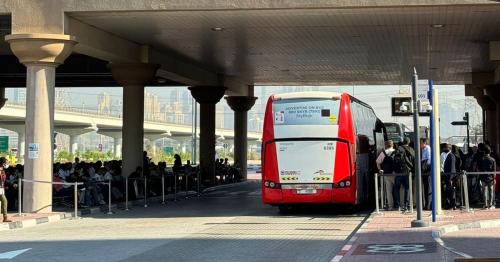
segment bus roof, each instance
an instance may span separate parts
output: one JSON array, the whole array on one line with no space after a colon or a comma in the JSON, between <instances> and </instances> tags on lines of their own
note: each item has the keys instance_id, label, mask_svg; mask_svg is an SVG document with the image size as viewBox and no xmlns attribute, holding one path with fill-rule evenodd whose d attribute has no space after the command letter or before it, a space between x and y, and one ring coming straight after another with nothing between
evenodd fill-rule
<instances>
[{"instance_id":1,"label":"bus roof","mask_svg":"<svg viewBox=\"0 0 500 262\"><path fill-rule=\"evenodd\" d=\"M273 95L274 100L289 99L294 99L315 98L336 99L340 99L342 94L341 93L333 92L332 92L310 91L312 92L297 92L285 93L277 94Z\"/></svg>"}]
</instances>

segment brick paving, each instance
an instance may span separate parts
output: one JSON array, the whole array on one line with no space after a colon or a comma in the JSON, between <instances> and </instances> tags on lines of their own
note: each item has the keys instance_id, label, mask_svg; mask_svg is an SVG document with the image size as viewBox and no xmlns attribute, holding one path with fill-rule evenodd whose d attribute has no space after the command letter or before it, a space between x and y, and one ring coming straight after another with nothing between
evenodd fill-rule
<instances>
[{"instance_id":1,"label":"brick paving","mask_svg":"<svg viewBox=\"0 0 500 262\"><path fill-rule=\"evenodd\" d=\"M432 236L432 230L441 226L453 224L459 224L475 222L482 220L500 219L500 209L494 210L475 210L469 213L463 212L459 210L448 210L438 217L437 223L431 223L431 214L428 210L423 213L423 219L428 222L430 226L426 228L411 228L411 221L416 218L416 213L411 214L394 211L389 212L384 210L382 215L373 214L370 220L366 222L356 235L356 240L345 254L341 261L432 261L452 261L460 256L447 250L435 242ZM466 253L470 250L477 248L483 251L482 257L500 257L500 255L497 251L493 252L489 256L489 252L500 248L500 230L482 230L479 229L464 233L458 233L456 238L450 232L450 237L446 236L445 244L447 245L446 240L451 239L450 245L455 245L457 250ZM491 236L496 233L496 237L491 237L493 242L486 244L488 248L481 248L485 245L483 241L475 241L469 237L474 235L476 231L482 234L487 234L491 231ZM386 251L387 247L392 250L395 248L408 248L411 250L406 250ZM467 248L463 251L459 249L467 245ZM394 246L400 244L406 244L403 246ZM410 253L413 251L417 253Z\"/></svg>"}]
</instances>

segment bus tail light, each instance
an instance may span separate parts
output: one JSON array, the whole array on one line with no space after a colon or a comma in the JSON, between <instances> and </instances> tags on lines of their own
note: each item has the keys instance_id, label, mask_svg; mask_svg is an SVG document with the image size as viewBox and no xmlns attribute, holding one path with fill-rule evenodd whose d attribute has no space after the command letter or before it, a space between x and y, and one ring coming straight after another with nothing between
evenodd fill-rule
<instances>
[{"instance_id":1,"label":"bus tail light","mask_svg":"<svg viewBox=\"0 0 500 262\"><path fill-rule=\"evenodd\" d=\"M272 181L267 181L267 179L264 183L264 186L268 188L275 189L279 189L281 188L281 184L280 183L276 183Z\"/></svg>"}]
</instances>

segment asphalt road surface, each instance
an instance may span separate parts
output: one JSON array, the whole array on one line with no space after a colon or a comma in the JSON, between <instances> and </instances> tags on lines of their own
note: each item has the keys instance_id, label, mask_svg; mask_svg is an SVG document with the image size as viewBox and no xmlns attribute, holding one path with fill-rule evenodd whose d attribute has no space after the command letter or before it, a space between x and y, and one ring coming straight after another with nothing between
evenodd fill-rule
<instances>
[{"instance_id":1,"label":"asphalt road surface","mask_svg":"<svg viewBox=\"0 0 500 262\"><path fill-rule=\"evenodd\" d=\"M251 180L236 186L211 192L199 198L182 199L178 202L170 202L165 206L152 202L148 208L135 206L129 211L118 210L114 215L96 215L77 220L66 220L34 227L0 232L0 253L24 249L30 249L9 261L81 261L85 262L96 261L267 261L330 261L339 251L353 231L362 223L369 212L346 210L342 208L330 208L319 210L304 210L288 215L280 215L276 208L263 205L261 201L259 180Z\"/></svg>"}]
</instances>

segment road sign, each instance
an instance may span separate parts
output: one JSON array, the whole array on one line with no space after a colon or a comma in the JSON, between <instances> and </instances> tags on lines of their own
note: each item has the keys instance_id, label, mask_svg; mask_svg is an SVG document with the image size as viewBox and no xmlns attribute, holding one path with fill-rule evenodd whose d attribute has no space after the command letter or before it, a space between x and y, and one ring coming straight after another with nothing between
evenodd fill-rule
<instances>
[{"instance_id":1,"label":"road sign","mask_svg":"<svg viewBox=\"0 0 500 262\"><path fill-rule=\"evenodd\" d=\"M173 147L164 147L163 150L165 154L173 154L174 150L173 151Z\"/></svg>"},{"instance_id":2,"label":"road sign","mask_svg":"<svg viewBox=\"0 0 500 262\"><path fill-rule=\"evenodd\" d=\"M429 81L424 79L420 79L417 83L417 99L424 103L424 101L428 102L429 98L428 96L429 86Z\"/></svg>"},{"instance_id":3,"label":"road sign","mask_svg":"<svg viewBox=\"0 0 500 262\"><path fill-rule=\"evenodd\" d=\"M451 125L455 125L453 126L460 125L467 125L467 121L455 121L451 122Z\"/></svg>"},{"instance_id":4,"label":"road sign","mask_svg":"<svg viewBox=\"0 0 500 262\"><path fill-rule=\"evenodd\" d=\"M103 148L103 145L101 144L99 144L98 147L99 152L102 152Z\"/></svg>"},{"instance_id":5,"label":"road sign","mask_svg":"<svg viewBox=\"0 0 500 262\"><path fill-rule=\"evenodd\" d=\"M9 148L9 137L7 136L0 136L0 152L8 152Z\"/></svg>"},{"instance_id":6,"label":"road sign","mask_svg":"<svg viewBox=\"0 0 500 262\"><path fill-rule=\"evenodd\" d=\"M39 143L30 143L28 146L28 158L31 159L38 159L39 155Z\"/></svg>"}]
</instances>

